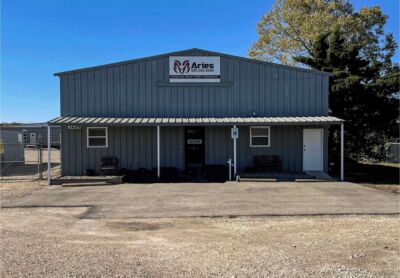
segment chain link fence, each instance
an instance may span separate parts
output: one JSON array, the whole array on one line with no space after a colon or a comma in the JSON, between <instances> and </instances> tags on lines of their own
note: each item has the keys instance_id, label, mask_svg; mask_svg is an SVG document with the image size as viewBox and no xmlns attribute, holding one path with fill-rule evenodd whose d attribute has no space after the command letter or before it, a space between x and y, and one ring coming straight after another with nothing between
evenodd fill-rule
<instances>
[{"instance_id":1,"label":"chain link fence","mask_svg":"<svg viewBox=\"0 0 400 278\"><path fill-rule=\"evenodd\" d=\"M47 146L45 147L38 143L34 144L24 144L20 133L16 132L8 132L3 131L0 135L0 182L29 181L47 179L47 169L48 155ZM57 169L60 169L60 151L57 149L52 149L51 154L52 158L51 161L51 165L53 173L57 173Z\"/></svg>"}]
</instances>

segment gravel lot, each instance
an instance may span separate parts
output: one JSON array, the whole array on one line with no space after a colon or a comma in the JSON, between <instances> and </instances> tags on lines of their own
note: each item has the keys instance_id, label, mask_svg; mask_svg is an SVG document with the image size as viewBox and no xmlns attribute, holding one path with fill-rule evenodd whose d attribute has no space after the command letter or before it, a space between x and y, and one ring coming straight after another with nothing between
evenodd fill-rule
<instances>
[{"instance_id":1,"label":"gravel lot","mask_svg":"<svg viewBox=\"0 0 400 278\"><path fill-rule=\"evenodd\" d=\"M106 217L90 217L92 208L79 206L74 207L28 207L2 208L0 212L0 277L398 277L400 272L399 257L399 236L400 224L398 215L299 216L237 217L132 218L120 213L113 215L109 212ZM86 201L92 201L93 192L84 188L73 190L56 187L49 188L39 183L2 183L0 187L2 204L16 204L43 197L59 198L58 202L62 202L70 192ZM108 193L110 199L125 202L128 197L120 192L132 194L144 188L134 185L131 191L123 186L97 188L104 194ZM270 195L279 193L270 189L271 185L249 185L241 188L246 192ZM148 190L148 200L155 199L161 201L161 197L152 195L156 191ZM382 199L386 193L360 187L372 193L376 192ZM102 208L106 210L112 203L103 202ZM314 185L309 192L318 192ZM210 184L201 190L211 190ZM171 183L172 196L176 195ZM223 197L241 196L236 194ZM165 190L163 197L169 196ZM176 189L182 190L181 184ZM58 189L61 194L54 194Z\"/></svg>"},{"instance_id":2,"label":"gravel lot","mask_svg":"<svg viewBox=\"0 0 400 278\"><path fill-rule=\"evenodd\" d=\"M399 219L393 216L289 217L192 218L148 219L80 219L87 208L10 208L1 210L1 249L2 277L204 277L381 277L396 277L399 272Z\"/></svg>"}]
</instances>

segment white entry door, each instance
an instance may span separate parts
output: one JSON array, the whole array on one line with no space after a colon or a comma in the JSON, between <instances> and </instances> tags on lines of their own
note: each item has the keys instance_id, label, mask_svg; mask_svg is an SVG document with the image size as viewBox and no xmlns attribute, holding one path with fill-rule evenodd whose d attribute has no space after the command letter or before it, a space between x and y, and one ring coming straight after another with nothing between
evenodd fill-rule
<instances>
[{"instance_id":1,"label":"white entry door","mask_svg":"<svg viewBox=\"0 0 400 278\"><path fill-rule=\"evenodd\" d=\"M30 144L36 144L36 133L30 133Z\"/></svg>"},{"instance_id":2,"label":"white entry door","mask_svg":"<svg viewBox=\"0 0 400 278\"><path fill-rule=\"evenodd\" d=\"M303 171L323 171L323 129L303 129Z\"/></svg>"}]
</instances>

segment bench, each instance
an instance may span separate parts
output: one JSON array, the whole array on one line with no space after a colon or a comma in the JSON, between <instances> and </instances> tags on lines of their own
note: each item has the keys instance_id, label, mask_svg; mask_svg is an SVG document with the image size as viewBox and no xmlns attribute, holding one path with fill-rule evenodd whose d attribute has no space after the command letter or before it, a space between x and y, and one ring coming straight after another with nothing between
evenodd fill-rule
<instances>
[{"instance_id":1,"label":"bench","mask_svg":"<svg viewBox=\"0 0 400 278\"><path fill-rule=\"evenodd\" d=\"M270 171L277 172L281 172L282 170L282 161L279 156L280 155L255 155L257 156L253 156L253 167L256 172L272 172Z\"/></svg>"},{"instance_id":2,"label":"bench","mask_svg":"<svg viewBox=\"0 0 400 278\"><path fill-rule=\"evenodd\" d=\"M100 167L101 175L106 176L112 175L116 175L117 174L118 166L118 159L115 157L107 157L101 159L101 163Z\"/></svg>"}]
</instances>

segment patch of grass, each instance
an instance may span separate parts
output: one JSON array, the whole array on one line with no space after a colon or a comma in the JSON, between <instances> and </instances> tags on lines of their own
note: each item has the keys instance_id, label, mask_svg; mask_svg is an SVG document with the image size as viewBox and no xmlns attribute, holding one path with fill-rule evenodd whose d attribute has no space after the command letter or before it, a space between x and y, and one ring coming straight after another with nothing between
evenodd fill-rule
<instances>
[{"instance_id":1,"label":"patch of grass","mask_svg":"<svg viewBox=\"0 0 400 278\"><path fill-rule=\"evenodd\" d=\"M399 164L376 163L366 162L361 162L355 163L347 162L345 165L345 172L346 180L352 182L361 184L366 185L371 187L389 192L395 192L399 193L400 175L400 168Z\"/></svg>"}]
</instances>

